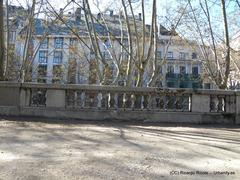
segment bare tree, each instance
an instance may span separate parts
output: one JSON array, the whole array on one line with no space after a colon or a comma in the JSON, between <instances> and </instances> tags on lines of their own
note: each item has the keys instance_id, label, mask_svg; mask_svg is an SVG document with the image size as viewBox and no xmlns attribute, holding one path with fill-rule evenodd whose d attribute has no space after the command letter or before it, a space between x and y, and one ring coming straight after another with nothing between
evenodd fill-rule
<instances>
[{"instance_id":1,"label":"bare tree","mask_svg":"<svg viewBox=\"0 0 240 180\"><path fill-rule=\"evenodd\" d=\"M4 78L4 66L5 54L5 50L4 41L5 43L4 36L4 13L3 2L4 4L3 0L0 0L0 80L3 80Z\"/></svg>"},{"instance_id":2,"label":"bare tree","mask_svg":"<svg viewBox=\"0 0 240 180\"><path fill-rule=\"evenodd\" d=\"M26 33L26 37L24 45L24 49L23 56L22 64L20 70L20 81L23 82L25 81L26 75L30 72L28 72L30 67L29 66L28 59L29 61L29 56L31 56L29 50L30 52L30 43L32 39L33 30L34 24L34 15L36 3L36 0L33 0L32 3L30 10L30 11L28 19L28 24Z\"/></svg>"},{"instance_id":3,"label":"bare tree","mask_svg":"<svg viewBox=\"0 0 240 180\"><path fill-rule=\"evenodd\" d=\"M188 0L189 6L188 12L184 16L184 20L179 29L180 34L184 36L184 33L187 34L189 39L196 40L199 46L202 56L201 56L204 67L204 73L206 73L211 81L220 89L226 89L227 87L229 78L231 61L230 48L229 25L227 19L228 19L226 11L227 11L227 7L224 0L221 0L220 4L206 0L202 1L196 1L199 3L194 3L194 8L192 1ZM222 15L222 18L218 18L218 20L213 20L213 16L210 11L213 6L219 9ZM220 33L223 32L224 36ZM221 22L219 20L222 19ZM211 3L211 5L208 4Z\"/></svg>"}]
</instances>

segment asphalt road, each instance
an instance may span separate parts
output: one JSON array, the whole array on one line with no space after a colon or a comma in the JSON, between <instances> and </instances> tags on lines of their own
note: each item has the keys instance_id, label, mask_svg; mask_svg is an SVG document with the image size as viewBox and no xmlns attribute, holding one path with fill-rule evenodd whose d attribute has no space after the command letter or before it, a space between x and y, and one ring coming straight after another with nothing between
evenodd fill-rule
<instances>
[{"instance_id":1,"label":"asphalt road","mask_svg":"<svg viewBox=\"0 0 240 180\"><path fill-rule=\"evenodd\" d=\"M30 180L47 179L51 180L92 179L165 179L181 179L185 180L190 179L198 180L207 179L240 179L240 126L189 125L163 124L132 124L121 122L94 122L66 120L49 120L25 118L12 118L0 117L0 179L7 180Z\"/></svg>"}]
</instances>

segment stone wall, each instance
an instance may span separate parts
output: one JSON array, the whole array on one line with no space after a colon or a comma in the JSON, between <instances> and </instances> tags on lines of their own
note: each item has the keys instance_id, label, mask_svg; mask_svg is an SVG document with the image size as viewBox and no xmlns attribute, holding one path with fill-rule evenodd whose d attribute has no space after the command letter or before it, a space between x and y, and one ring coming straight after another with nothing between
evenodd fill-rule
<instances>
[{"instance_id":1,"label":"stone wall","mask_svg":"<svg viewBox=\"0 0 240 180\"><path fill-rule=\"evenodd\" d=\"M129 121L152 122L190 123L212 123L235 124L240 124L240 92L234 91L206 90L178 89L141 88L135 88L107 86L71 85L49 84L38 84L26 83L20 84L14 83L0 82L0 115L25 116L33 116L55 118L93 120L118 120Z\"/></svg>"}]
</instances>

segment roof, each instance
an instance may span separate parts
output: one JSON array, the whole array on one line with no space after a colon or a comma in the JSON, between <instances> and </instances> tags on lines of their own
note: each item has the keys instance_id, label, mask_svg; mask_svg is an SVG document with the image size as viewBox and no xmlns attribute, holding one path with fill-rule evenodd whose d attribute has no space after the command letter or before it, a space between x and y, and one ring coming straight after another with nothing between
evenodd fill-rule
<instances>
[{"instance_id":1,"label":"roof","mask_svg":"<svg viewBox=\"0 0 240 180\"><path fill-rule=\"evenodd\" d=\"M71 36L73 34L71 29L73 29L81 36L87 36L89 33L87 29L86 23L84 20L84 15L81 15L81 17L75 18L76 15L69 14L67 15L63 15L63 19L66 21L63 23L59 20L53 21L55 22L48 21L44 19L36 18L34 20L34 28L33 35L41 36L47 33L49 35L56 35L60 36L62 35L66 36L67 35ZM128 34L127 31L127 27L123 16L119 18L119 15L108 15L104 14L100 15L94 15L95 19L96 19L92 26L90 22L90 29L94 28L99 36L107 36L110 31L110 36L120 37L122 33L126 38ZM142 36L142 23L141 19L135 17L135 21L136 23L138 36ZM160 34L168 36L172 35L173 31L167 30L164 26L160 25ZM133 17L129 17L131 31L131 35L136 35L133 26ZM146 36L150 36L150 25L146 25ZM23 35L26 31L27 27L24 27L20 33ZM101 16L104 16L105 21L102 20ZM174 30L174 36L177 35Z\"/></svg>"}]
</instances>

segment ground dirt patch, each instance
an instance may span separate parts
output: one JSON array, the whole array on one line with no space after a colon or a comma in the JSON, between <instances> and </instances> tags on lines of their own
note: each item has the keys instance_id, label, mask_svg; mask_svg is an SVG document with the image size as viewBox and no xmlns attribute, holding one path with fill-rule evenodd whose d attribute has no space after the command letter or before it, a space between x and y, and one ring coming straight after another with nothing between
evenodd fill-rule
<instances>
[{"instance_id":1,"label":"ground dirt patch","mask_svg":"<svg viewBox=\"0 0 240 180\"><path fill-rule=\"evenodd\" d=\"M10 118L2 117L0 123L0 179L6 180L15 179L23 180L54 179L58 180L67 179L144 179L233 179L240 179L240 128L237 126L229 126L225 127L221 126L195 125L159 124L132 124L124 122L97 122L58 120L47 120L27 118Z\"/></svg>"}]
</instances>

